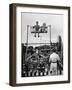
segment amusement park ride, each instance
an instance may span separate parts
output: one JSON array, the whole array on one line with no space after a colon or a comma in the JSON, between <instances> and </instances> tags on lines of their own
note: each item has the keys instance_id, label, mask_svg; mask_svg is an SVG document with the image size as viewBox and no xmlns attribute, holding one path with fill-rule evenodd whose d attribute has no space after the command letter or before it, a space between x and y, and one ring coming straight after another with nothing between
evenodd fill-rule
<instances>
[{"instance_id":1,"label":"amusement park ride","mask_svg":"<svg viewBox=\"0 0 72 90\"><path fill-rule=\"evenodd\" d=\"M32 27L34 30L30 32L33 34L36 34L33 36L37 37L36 36L37 33L39 38L41 36L38 34L43 33L48 33L47 28L48 30L48 28L45 23L42 24L44 25L40 27L39 25L36 25Z\"/></svg>"},{"instance_id":2,"label":"amusement park ride","mask_svg":"<svg viewBox=\"0 0 72 90\"><path fill-rule=\"evenodd\" d=\"M27 49L29 45L28 40L29 36L28 38L29 34L28 36L29 30L30 28L31 30L30 29L31 32L29 33L34 34L35 39L38 35L38 39L40 36L40 34L45 34L43 33L47 34L48 33L48 29L49 31L50 36L49 34L50 38L50 43L47 43L46 44L49 44L51 46L51 25L46 26L45 22L44 24L43 22L43 26L40 27L38 24L34 26L31 26L27 25L27 40L25 44L26 46L26 52L25 57L27 54ZM45 43L39 43L38 42L39 45L44 44L45 45ZM26 58L25 58L26 60L28 59ZM51 52L51 47L50 49ZM32 42L31 44L33 44ZM36 44L37 44L37 43L36 43Z\"/></svg>"},{"instance_id":3,"label":"amusement park ride","mask_svg":"<svg viewBox=\"0 0 72 90\"><path fill-rule=\"evenodd\" d=\"M29 34L28 36L29 31L29 27L31 30L31 34L34 34L35 39L37 36L36 36L37 34L39 39L40 35L41 34L45 34L43 33L47 34L48 33L48 29L49 31L50 36L49 34L50 38L50 43L46 43L50 45L51 45L51 25L46 26L46 23L43 23L43 26L39 26L38 24L38 20L36 23L37 24L33 26L27 25L27 39L25 44L26 46L26 53L27 53L27 49L29 44L28 42L29 36L28 38ZM39 44L46 44L44 43L38 43ZM51 52L51 47L50 50ZM32 43L31 42L31 44L32 44ZM37 44L37 43L36 43L36 44ZM27 55L27 54L26 54L26 55Z\"/></svg>"},{"instance_id":4,"label":"amusement park ride","mask_svg":"<svg viewBox=\"0 0 72 90\"><path fill-rule=\"evenodd\" d=\"M28 39L29 27L31 30L31 34L34 34L35 39L38 35L38 39L40 36L40 34L45 34L43 33L47 34L48 33L48 29L49 31L50 36L49 34L50 38L50 45L51 43L51 25L46 26L46 23L43 23L43 26L36 25L34 26L27 25L27 38L26 45L28 45Z\"/></svg>"}]
</instances>

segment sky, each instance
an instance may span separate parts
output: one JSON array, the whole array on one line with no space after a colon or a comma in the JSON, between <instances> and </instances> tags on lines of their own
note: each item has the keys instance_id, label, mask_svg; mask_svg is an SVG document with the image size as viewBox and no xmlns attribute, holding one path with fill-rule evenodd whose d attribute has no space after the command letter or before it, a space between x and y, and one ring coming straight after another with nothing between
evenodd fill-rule
<instances>
[{"instance_id":1,"label":"sky","mask_svg":"<svg viewBox=\"0 0 72 90\"><path fill-rule=\"evenodd\" d=\"M27 37L27 25L29 25L28 32L28 43L50 43L50 31L49 27L47 31L49 32L48 33L42 34L41 33L39 39L37 36L35 39L34 34L31 33L32 29L30 27L35 25L36 23L36 21L38 21L40 26L42 26L43 23L46 23L47 27L49 25L51 25L51 41L53 42L57 42L58 37L60 34L63 39L63 21L64 23L63 16L65 15L61 14L57 14L45 13L47 14L43 13L27 13L29 12L25 13L26 12L22 13L21 14L21 28L22 26L21 31L22 36L21 34L22 37L21 38L22 43L26 43Z\"/></svg>"}]
</instances>

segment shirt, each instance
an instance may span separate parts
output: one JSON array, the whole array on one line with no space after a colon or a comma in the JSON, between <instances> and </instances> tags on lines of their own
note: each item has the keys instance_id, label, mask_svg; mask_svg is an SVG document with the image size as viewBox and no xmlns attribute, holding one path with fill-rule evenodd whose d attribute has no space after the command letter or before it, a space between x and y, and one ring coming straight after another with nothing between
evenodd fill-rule
<instances>
[{"instance_id":1,"label":"shirt","mask_svg":"<svg viewBox=\"0 0 72 90\"><path fill-rule=\"evenodd\" d=\"M39 31L40 27L39 25L36 25L32 27L35 28L36 31Z\"/></svg>"},{"instance_id":2,"label":"shirt","mask_svg":"<svg viewBox=\"0 0 72 90\"><path fill-rule=\"evenodd\" d=\"M55 62L60 61L59 55L55 53L52 53L50 56L49 62L53 63L57 63Z\"/></svg>"}]
</instances>

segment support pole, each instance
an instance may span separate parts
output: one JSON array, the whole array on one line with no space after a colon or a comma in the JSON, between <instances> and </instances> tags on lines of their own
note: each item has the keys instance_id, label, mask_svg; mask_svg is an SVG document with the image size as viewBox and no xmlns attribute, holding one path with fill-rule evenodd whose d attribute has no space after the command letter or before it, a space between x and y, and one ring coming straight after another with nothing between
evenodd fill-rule
<instances>
[{"instance_id":1,"label":"support pole","mask_svg":"<svg viewBox=\"0 0 72 90\"><path fill-rule=\"evenodd\" d=\"M51 52L51 25L49 25L50 35L50 54Z\"/></svg>"},{"instance_id":2,"label":"support pole","mask_svg":"<svg viewBox=\"0 0 72 90\"><path fill-rule=\"evenodd\" d=\"M27 25L27 40L26 43L28 47L28 33L29 25Z\"/></svg>"},{"instance_id":3,"label":"support pole","mask_svg":"<svg viewBox=\"0 0 72 90\"><path fill-rule=\"evenodd\" d=\"M50 46L51 44L51 25L49 25L50 31Z\"/></svg>"},{"instance_id":4,"label":"support pole","mask_svg":"<svg viewBox=\"0 0 72 90\"><path fill-rule=\"evenodd\" d=\"M26 60L27 53L28 43L28 33L29 25L27 25L27 36L26 45L26 49L25 60Z\"/></svg>"}]
</instances>

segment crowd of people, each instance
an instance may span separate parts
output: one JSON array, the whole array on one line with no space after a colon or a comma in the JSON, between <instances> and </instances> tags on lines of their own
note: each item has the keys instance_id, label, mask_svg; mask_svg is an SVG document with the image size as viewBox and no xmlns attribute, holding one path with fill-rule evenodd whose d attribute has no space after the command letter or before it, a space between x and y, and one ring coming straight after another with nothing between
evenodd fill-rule
<instances>
[{"instance_id":1,"label":"crowd of people","mask_svg":"<svg viewBox=\"0 0 72 90\"><path fill-rule=\"evenodd\" d=\"M28 56L24 62L23 67L23 76L27 76L25 77L30 76L38 76L53 75L62 75L63 73L63 66L61 58L59 54L56 49L54 49L50 52L45 55L43 54L45 53L41 53L40 50L39 51L37 47L35 53L31 54L33 55Z\"/></svg>"}]
</instances>

